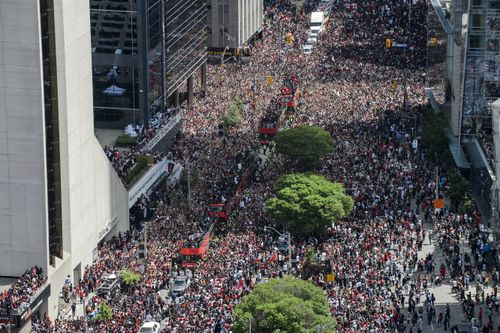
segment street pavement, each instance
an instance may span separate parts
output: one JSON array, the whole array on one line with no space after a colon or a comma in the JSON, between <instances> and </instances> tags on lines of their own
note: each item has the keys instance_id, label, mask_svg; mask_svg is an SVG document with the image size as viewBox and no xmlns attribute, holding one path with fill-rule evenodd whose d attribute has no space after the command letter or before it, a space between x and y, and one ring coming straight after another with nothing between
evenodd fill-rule
<instances>
[{"instance_id":1,"label":"street pavement","mask_svg":"<svg viewBox=\"0 0 500 333\"><path fill-rule=\"evenodd\" d=\"M428 288L430 293L434 293L435 299L436 319L441 311L444 317L446 304L449 304L451 317L450 324L451 327L456 324L469 324L468 320L463 311L457 295L451 292L451 285L449 279L448 270L446 278L440 286L434 286L432 285ZM435 274L439 274L438 270L440 266L444 261L443 253L436 241L429 244L429 240L426 236L422 249L418 254L419 259L424 258L429 254L432 254L435 261ZM445 331L442 325L438 326L436 320L429 325L427 322L427 317L424 310L423 320L422 323L416 325L422 329L422 333L434 333L449 332L451 330ZM500 333L500 315L494 312L493 319L493 324L494 332ZM487 315L487 309L486 304L481 304L483 311L483 324L488 320ZM461 239L460 250L470 252L470 248L465 244L465 240ZM476 284L475 282L470 285L469 289L474 297ZM493 289L490 284L489 288L485 288L485 295L493 293ZM420 297L421 302L418 306L422 307L425 300L425 294ZM427 231L432 230L432 224L425 224L424 227ZM425 272L417 272L412 276L415 278L419 275L425 275ZM476 305L475 309L476 319L479 312L480 307ZM405 309L405 316L409 315ZM416 328L412 331L416 333ZM408 295L406 294L406 300Z\"/></svg>"}]
</instances>

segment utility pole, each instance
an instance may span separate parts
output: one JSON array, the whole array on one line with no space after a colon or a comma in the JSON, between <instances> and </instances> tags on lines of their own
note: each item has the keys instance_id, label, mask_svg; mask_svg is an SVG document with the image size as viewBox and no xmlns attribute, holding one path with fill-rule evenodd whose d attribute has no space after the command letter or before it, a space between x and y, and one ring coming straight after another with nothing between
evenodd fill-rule
<instances>
[{"instance_id":1,"label":"utility pole","mask_svg":"<svg viewBox=\"0 0 500 333\"><path fill-rule=\"evenodd\" d=\"M187 158L186 166L187 166L188 185L188 205L192 204L191 203L191 178L190 165L189 158Z\"/></svg>"},{"instance_id":2,"label":"utility pole","mask_svg":"<svg viewBox=\"0 0 500 333\"><path fill-rule=\"evenodd\" d=\"M287 241L289 256L288 261L289 265L288 269L290 275L291 272L292 266L292 258L291 241L291 235L289 231L288 233L288 241Z\"/></svg>"},{"instance_id":3,"label":"utility pole","mask_svg":"<svg viewBox=\"0 0 500 333\"><path fill-rule=\"evenodd\" d=\"M288 232L284 234L280 233L279 231L272 227L266 227L265 225L264 229L264 233L265 231L266 233L267 229L270 229L277 233L279 236L283 237L288 236L287 244L288 250L288 273L290 274L292 266L292 257L291 240L291 236L290 232Z\"/></svg>"},{"instance_id":4,"label":"utility pole","mask_svg":"<svg viewBox=\"0 0 500 333\"><path fill-rule=\"evenodd\" d=\"M435 194L437 200L439 197L439 167L436 166L435 169L435 179L436 183Z\"/></svg>"}]
</instances>

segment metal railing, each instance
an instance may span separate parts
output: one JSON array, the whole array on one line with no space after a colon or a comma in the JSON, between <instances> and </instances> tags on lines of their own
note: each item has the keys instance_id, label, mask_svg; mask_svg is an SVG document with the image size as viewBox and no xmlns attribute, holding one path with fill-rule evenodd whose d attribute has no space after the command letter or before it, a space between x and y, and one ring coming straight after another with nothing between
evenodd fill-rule
<instances>
[{"instance_id":1,"label":"metal railing","mask_svg":"<svg viewBox=\"0 0 500 333\"><path fill-rule=\"evenodd\" d=\"M168 123L159 130L155 135L141 150L142 153L146 153L152 150L162 139L166 135L181 121L182 117L182 111L180 111L174 116L170 119Z\"/></svg>"}]
</instances>

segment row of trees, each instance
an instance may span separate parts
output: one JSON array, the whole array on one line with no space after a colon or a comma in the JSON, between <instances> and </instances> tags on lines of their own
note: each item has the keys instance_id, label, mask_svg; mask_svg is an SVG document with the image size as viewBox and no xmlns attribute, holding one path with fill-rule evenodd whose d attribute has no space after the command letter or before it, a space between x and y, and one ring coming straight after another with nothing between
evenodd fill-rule
<instances>
[{"instance_id":1,"label":"row of trees","mask_svg":"<svg viewBox=\"0 0 500 333\"><path fill-rule=\"evenodd\" d=\"M354 205L353 199L347 194L341 183L333 182L323 176L312 172L320 163L323 158L333 152L334 142L329 132L315 126L301 126L280 132L275 138L276 152L285 156L297 172L280 177L274 187L275 196L267 200L265 204L266 211L285 229L298 238L304 238L312 235L321 237L334 222L350 214ZM234 332L298 332L302 333L335 332L336 323L330 313L330 309L323 290L306 281L289 277L274 279L269 282L258 285L251 293L243 298L234 311L235 323Z\"/></svg>"},{"instance_id":2,"label":"row of trees","mask_svg":"<svg viewBox=\"0 0 500 333\"><path fill-rule=\"evenodd\" d=\"M305 173L294 173L281 177L276 184L274 190L276 196L266 201L266 210L274 219L295 236L303 237L308 235L321 236L332 223L350 214L354 204L352 198L346 194L342 184L330 181L321 175L312 173L324 157L333 152L334 142L329 132L315 126L301 126L280 132L275 139L276 151L286 156L291 164L300 171L305 171Z\"/></svg>"}]
</instances>

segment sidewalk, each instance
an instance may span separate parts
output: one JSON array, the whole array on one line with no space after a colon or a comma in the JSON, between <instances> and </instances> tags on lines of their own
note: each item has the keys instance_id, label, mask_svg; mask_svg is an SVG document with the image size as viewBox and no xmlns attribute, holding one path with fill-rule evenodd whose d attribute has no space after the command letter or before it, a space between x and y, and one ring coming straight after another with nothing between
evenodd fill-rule
<instances>
[{"instance_id":1,"label":"sidewalk","mask_svg":"<svg viewBox=\"0 0 500 333\"><path fill-rule=\"evenodd\" d=\"M436 299L435 303L436 317L442 312L444 316L446 304L449 304L451 317L450 324L450 328L457 324L463 324L470 325L463 311L462 306L455 294L451 292L451 287L448 275L442 285L438 286L434 286L430 285L429 289L430 293L433 293ZM428 238L426 238L422 247L422 250L418 252L419 259L424 258L430 253L432 254L436 264L435 274L438 274L438 269L444 260L442 251L437 243L429 244ZM429 325L427 323L427 317L424 312L421 328L423 333L433 333L450 332L450 330L445 331L442 325L438 327L435 321ZM476 305L475 308L476 319L481 307L483 310L483 325L488 321L486 304L481 304L480 306ZM497 313L493 313L493 324L494 332L500 332L500 315ZM461 251L470 252L470 250L461 238ZM470 291L474 297L475 291L476 282L470 284ZM493 289L490 285L485 291L485 295L493 293ZM417 306L422 307L425 300L425 294L420 297L421 302ZM424 224L425 230L432 230L432 224ZM421 275L425 275L425 272L416 272L413 276ZM409 315L405 309L405 315ZM416 332L415 328L412 332Z\"/></svg>"}]
</instances>

